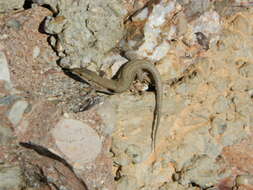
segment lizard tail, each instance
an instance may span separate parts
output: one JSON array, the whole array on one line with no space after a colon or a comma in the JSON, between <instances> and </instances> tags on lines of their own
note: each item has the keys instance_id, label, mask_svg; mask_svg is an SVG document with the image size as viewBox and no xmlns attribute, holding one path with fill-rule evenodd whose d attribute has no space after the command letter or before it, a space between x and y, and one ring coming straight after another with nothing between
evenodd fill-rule
<instances>
[{"instance_id":1,"label":"lizard tail","mask_svg":"<svg viewBox=\"0 0 253 190\"><path fill-rule=\"evenodd\" d=\"M161 117L162 101L162 87L161 82L159 85L157 82L156 87L156 103L154 113L154 117L152 125L152 129L151 138L152 142L151 147L151 151L154 152L155 152L156 147L156 143L157 133L160 122Z\"/></svg>"}]
</instances>

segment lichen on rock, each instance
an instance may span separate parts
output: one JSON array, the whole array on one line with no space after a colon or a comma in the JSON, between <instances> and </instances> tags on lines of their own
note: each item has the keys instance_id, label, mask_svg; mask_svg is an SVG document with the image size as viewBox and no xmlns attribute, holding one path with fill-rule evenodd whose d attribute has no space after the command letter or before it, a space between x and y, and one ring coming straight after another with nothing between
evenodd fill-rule
<instances>
[{"instance_id":1,"label":"lichen on rock","mask_svg":"<svg viewBox=\"0 0 253 190\"><path fill-rule=\"evenodd\" d=\"M45 22L45 31L50 34L57 35L56 42L51 42L61 58L60 63L63 67L74 67L87 66L87 64L92 62L97 64L99 66L108 53L114 48L123 36L124 33L123 18L127 12L123 8L123 2L120 0L101 0L91 1L93 0L85 1L72 1L67 0L56 3L51 1L43 2L57 8L57 15L54 17L48 16Z\"/></svg>"}]
</instances>

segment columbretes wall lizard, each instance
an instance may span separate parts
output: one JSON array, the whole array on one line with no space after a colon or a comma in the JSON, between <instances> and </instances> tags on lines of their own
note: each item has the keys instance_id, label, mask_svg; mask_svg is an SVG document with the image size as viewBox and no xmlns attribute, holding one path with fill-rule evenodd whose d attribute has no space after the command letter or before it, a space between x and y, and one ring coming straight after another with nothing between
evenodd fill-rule
<instances>
[{"instance_id":1,"label":"columbretes wall lizard","mask_svg":"<svg viewBox=\"0 0 253 190\"><path fill-rule=\"evenodd\" d=\"M121 67L120 72L119 78L114 80L101 77L94 72L90 70L83 68L76 68L70 69L71 72L85 80L91 81L101 86L114 92L119 93L123 92L129 89L131 85L136 78L142 80L142 75L144 71L150 74L150 78L152 82L155 86L156 94L156 104L154 113L154 117L152 125L152 132L151 136L152 142L151 147L152 151L155 151L157 131L159 126L161 116L162 102L162 98L163 90L161 78L159 72L154 65L146 60L133 60L135 61L130 61Z\"/></svg>"}]
</instances>

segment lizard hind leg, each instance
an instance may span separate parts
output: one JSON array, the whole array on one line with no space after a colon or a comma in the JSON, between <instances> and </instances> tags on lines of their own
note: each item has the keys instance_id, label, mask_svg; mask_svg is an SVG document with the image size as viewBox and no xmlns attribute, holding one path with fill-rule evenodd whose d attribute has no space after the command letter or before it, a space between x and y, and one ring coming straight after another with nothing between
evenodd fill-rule
<instances>
[{"instance_id":1,"label":"lizard hind leg","mask_svg":"<svg viewBox=\"0 0 253 190\"><path fill-rule=\"evenodd\" d=\"M140 94L138 95L142 94L142 92L147 90L148 88L147 75L142 71L144 70L139 69L138 71L137 69L136 75L136 79L133 83L133 89L130 90L132 91L136 94Z\"/></svg>"}]
</instances>

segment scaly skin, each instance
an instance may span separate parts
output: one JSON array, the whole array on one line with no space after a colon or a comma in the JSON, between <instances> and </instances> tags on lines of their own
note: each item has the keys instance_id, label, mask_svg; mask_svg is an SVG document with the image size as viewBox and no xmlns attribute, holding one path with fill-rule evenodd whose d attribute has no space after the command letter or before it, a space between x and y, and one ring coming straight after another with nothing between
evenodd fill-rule
<instances>
[{"instance_id":1,"label":"scaly skin","mask_svg":"<svg viewBox=\"0 0 253 190\"><path fill-rule=\"evenodd\" d=\"M94 72L84 68L76 68L70 69L71 72L79 76L85 80L91 81L101 86L114 92L119 93L123 92L129 89L131 85L136 78L139 71L145 71L151 74L152 80L155 86L156 94L156 105L154 113L154 119L152 125L152 132L151 136L152 140L152 151L154 151L155 150L156 142L157 131L160 123L162 104L162 83L159 71L156 68L153 64L145 60L135 60L127 63L122 67L119 78L115 80L112 80L104 78L99 76Z\"/></svg>"}]
</instances>

